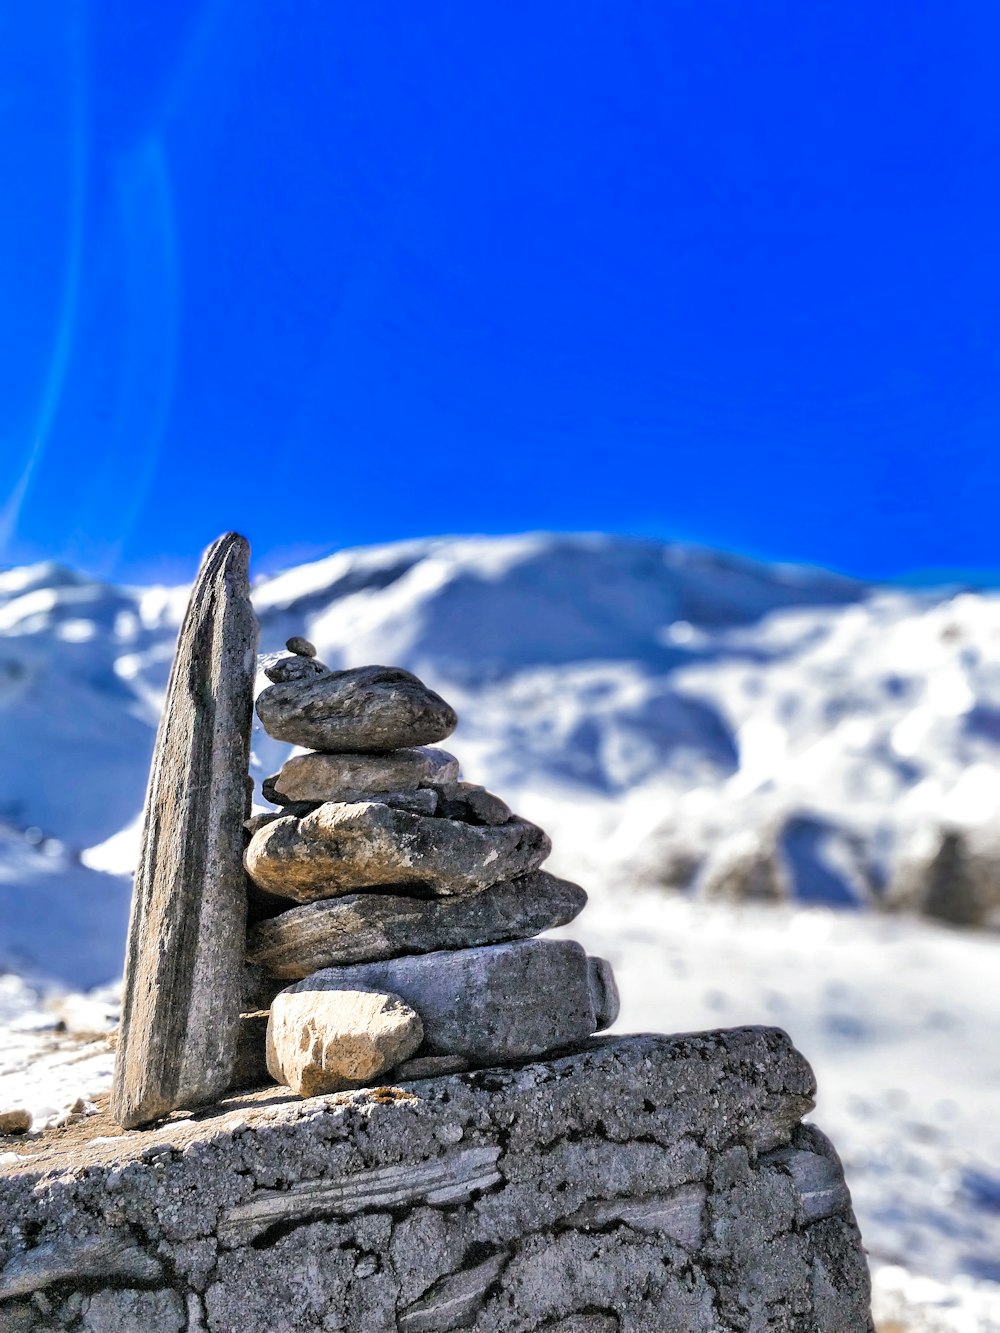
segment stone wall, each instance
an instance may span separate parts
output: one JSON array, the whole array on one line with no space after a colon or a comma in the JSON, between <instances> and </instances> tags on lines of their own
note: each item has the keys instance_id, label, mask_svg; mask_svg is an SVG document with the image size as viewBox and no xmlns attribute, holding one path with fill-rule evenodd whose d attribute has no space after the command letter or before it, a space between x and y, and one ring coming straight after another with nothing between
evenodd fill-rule
<instances>
[{"instance_id":1,"label":"stone wall","mask_svg":"<svg viewBox=\"0 0 1000 1333\"><path fill-rule=\"evenodd\" d=\"M99 1333L291 1333L307 1330L427 1333L459 1328L560 1333L742 1333L865 1333L870 1328L868 1272L839 1161L823 1134L800 1120L813 1106L814 1080L808 1065L779 1030L746 1028L688 1036L599 1037L560 1058L299 1101L277 1086L232 1097L210 1109L123 1134L104 1114L34 1139L0 1141L0 1269L0 1330L76 1330Z\"/></svg>"}]
</instances>

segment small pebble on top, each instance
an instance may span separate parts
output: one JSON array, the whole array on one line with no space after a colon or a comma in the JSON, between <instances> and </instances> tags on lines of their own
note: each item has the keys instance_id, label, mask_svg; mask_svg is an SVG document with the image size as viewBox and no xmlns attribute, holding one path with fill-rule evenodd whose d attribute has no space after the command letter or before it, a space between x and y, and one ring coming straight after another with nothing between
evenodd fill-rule
<instances>
[{"instance_id":1,"label":"small pebble on top","mask_svg":"<svg viewBox=\"0 0 1000 1333\"><path fill-rule=\"evenodd\" d=\"M311 658L316 657L317 653L316 647L308 640L301 636L293 636L286 641L286 648L289 652L299 656Z\"/></svg>"}]
</instances>

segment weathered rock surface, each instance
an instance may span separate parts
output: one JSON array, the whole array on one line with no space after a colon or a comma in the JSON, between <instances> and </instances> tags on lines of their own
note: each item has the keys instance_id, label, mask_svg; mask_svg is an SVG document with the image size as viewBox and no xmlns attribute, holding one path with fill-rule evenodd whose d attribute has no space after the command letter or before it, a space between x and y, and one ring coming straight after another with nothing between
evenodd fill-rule
<instances>
[{"instance_id":1,"label":"weathered rock surface","mask_svg":"<svg viewBox=\"0 0 1000 1333\"><path fill-rule=\"evenodd\" d=\"M271 1077L305 1098L367 1084L410 1057L419 1048L424 1034L420 1017L397 996L386 993L331 988L319 977L298 983L282 991L273 1000L266 1035L266 1062Z\"/></svg>"},{"instance_id":2,"label":"weathered rock surface","mask_svg":"<svg viewBox=\"0 0 1000 1333\"><path fill-rule=\"evenodd\" d=\"M284 805L299 801L356 801L377 793L409 791L435 783L450 783L458 780L459 761L445 750L425 746L405 748L378 755L310 753L289 758L277 774L264 780L262 787L265 797L275 803Z\"/></svg>"},{"instance_id":3,"label":"weathered rock surface","mask_svg":"<svg viewBox=\"0 0 1000 1333\"><path fill-rule=\"evenodd\" d=\"M257 713L267 733L275 738L315 750L331 752L378 752L431 744L449 736L458 723L454 710L415 676L399 668L372 666L333 672L321 667L314 659L296 657L294 668L278 664L284 672L294 669L295 679L285 679L265 689L257 699Z\"/></svg>"},{"instance_id":4,"label":"weathered rock surface","mask_svg":"<svg viewBox=\"0 0 1000 1333\"><path fill-rule=\"evenodd\" d=\"M311 1332L322 1328L369 1333L467 1328L486 1333L868 1333L868 1275L839 1161L820 1131L798 1123L813 1104L812 1072L781 1032L757 1028L678 1037L606 1038L553 1062L464 1074L301 1102L274 1086L149 1132L120 1135L106 1113L33 1141L33 1156L0 1165L0 1320L27 1333L85 1333L90 1309L104 1332L274 1333Z\"/></svg>"},{"instance_id":5,"label":"weathered rock surface","mask_svg":"<svg viewBox=\"0 0 1000 1333\"><path fill-rule=\"evenodd\" d=\"M536 869L551 851L550 839L536 826L515 816L502 826L480 826L399 811L378 802L327 803L300 819L286 817L269 824L254 834L245 854L246 870L262 889L304 902L343 895L362 888L414 885L436 895L469 894Z\"/></svg>"},{"instance_id":6,"label":"weathered rock surface","mask_svg":"<svg viewBox=\"0 0 1000 1333\"><path fill-rule=\"evenodd\" d=\"M318 677L329 674L329 668L317 660L306 656L293 656L279 659L264 666L264 674L271 682L282 685L313 680Z\"/></svg>"},{"instance_id":7,"label":"weathered rock surface","mask_svg":"<svg viewBox=\"0 0 1000 1333\"><path fill-rule=\"evenodd\" d=\"M412 956L323 970L298 985L382 990L398 995L420 1015L425 1033L420 1055L454 1055L479 1065L529 1059L580 1041L613 1022L617 1014L616 993L609 994L606 961L588 958L581 945L565 940L525 940L512 943Z\"/></svg>"},{"instance_id":8,"label":"weathered rock surface","mask_svg":"<svg viewBox=\"0 0 1000 1333\"><path fill-rule=\"evenodd\" d=\"M481 786L463 782L435 784L434 788L439 798L437 816L482 825L502 825L512 817L512 811L502 799Z\"/></svg>"},{"instance_id":9,"label":"weathered rock surface","mask_svg":"<svg viewBox=\"0 0 1000 1333\"><path fill-rule=\"evenodd\" d=\"M301 906L261 922L248 932L247 959L277 977L300 978L326 967L385 959L400 955L464 948L531 937L545 930L566 924L578 915L587 901L583 888L540 870L490 887L475 895L425 900L386 894L357 894Z\"/></svg>"},{"instance_id":10,"label":"weathered rock surface","mask_svg":"<svg viewBox=\"0 0 1000 1333\"><path fill-rule=\"evenodd\" d=\"M146 1123L177 1107L213 1100L230 1086L237 1042L246 922L245 880L241 859L244 819L248 811L247 776L258 626L249 599L249 546L243 537L227 533L208 550L198 574L180 632L151 769L126 953L123 1009L112 1098L115 1117L127 1128Z\"/></svg>"}]
</instances>

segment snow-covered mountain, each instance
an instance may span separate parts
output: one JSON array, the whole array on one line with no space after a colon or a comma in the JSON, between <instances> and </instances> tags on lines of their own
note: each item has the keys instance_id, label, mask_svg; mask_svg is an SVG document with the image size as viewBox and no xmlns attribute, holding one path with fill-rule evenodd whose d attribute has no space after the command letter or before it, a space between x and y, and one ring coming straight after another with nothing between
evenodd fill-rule
<instances>
[{"instance_id":1,"label":"snow-covered mountain","mask_svg":"<svg viewBox=\"0 0 1000 1333\"><path fill-rule=\"evenodd\" d=\"M419 672L458 707L462 721L451 741L469 777L488 783L554 834L553 867L580 878L592 904L568 932L614 963L623 997L622 1028L677 1031L748 1022L779 1022L816 1066L821 1093L818 1118L841 1150L875 1272L878 1325L931 1333L995 1333L1000 1330L998 1078L993 997L997 935L958 931L877 910L887 902L946 917L986 920L1000 883L992 830L1000 827L1000 596L963 590L903 591L678 546L607 538L533 536L502 539L439 539L345 552L258 583L255 594L265 652L278 652L288 634L307 632L328 664L399 663ZM22 976L87 988L115 976L122 956L132 861L158 711L187 589L112 588L50 566L0 572L0 970L0 1027L0 1103L28 1105L42 1124L76 1101L108 1091L113 1058L106 1043L72 1035L101 1030L114 1012L113 987L87 998L41 996ZM256 730L254 774L273 772L287 750ZM871 911L799 910L817 901ZM777 909L739 901L788 897Z\"/></svg>"},{"instance_id":2,"label":"snow-covered mountain","mask_svg":"<svg viewBox=\"0 0 1000 1333\"><path fill-rule=\"evenodd\" d=\"M307 633L331 667L386 662L415 670L456 705L463 721L451 742L470 778L490 784L548 827L556 839L554 865L589 884L662 885L703 894L863 905L891 901L983 922L995 905L991 827L1000 824L1000 597L965 590L918 592L873 587L818 571L771 565L681 545L596 536L431 539L346 551L257 583L262 652L276 652L291 633ZM81 984L97 984L120 949L148 759L186 589L113 587L46 564L0 573L0 906L0 967ZM272 772L288 750L256 731L255 775Z\"/></svg>"}]
</instances>

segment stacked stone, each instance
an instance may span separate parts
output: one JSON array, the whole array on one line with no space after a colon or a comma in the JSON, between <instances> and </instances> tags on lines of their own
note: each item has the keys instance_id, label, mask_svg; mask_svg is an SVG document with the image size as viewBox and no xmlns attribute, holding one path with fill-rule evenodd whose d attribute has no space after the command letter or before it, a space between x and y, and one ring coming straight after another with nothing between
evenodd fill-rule
<instances>
[{"instance_id":1,"label":"stacked stone","mask_svg":"<svg viewBox=\"0 0 1000 1333\"><path fill-rule=\"evenodd\" d=\"M272 981L293 981L271 998L266 1038L268 1071L303 1097L357 1087L392 1077L413 1078L535 1058L575 1044L614 1022L619 1002L610 966L571 941L534 938L541 932L571 921L587 902L584 890L539 869L552 847L546 834L481 787L460 780L458 760L434 744L452 734L458 717L444 700L407 671L376 666L333 672L317 660L311 643L295 637L287 645L291 654L265 669L271 684L257 699L257 714L270 736L311 750L290 759L263 786L264 796L283 809L251 818L245 863L253 888L247 958Z\"/></svg>"}]
</instances>

